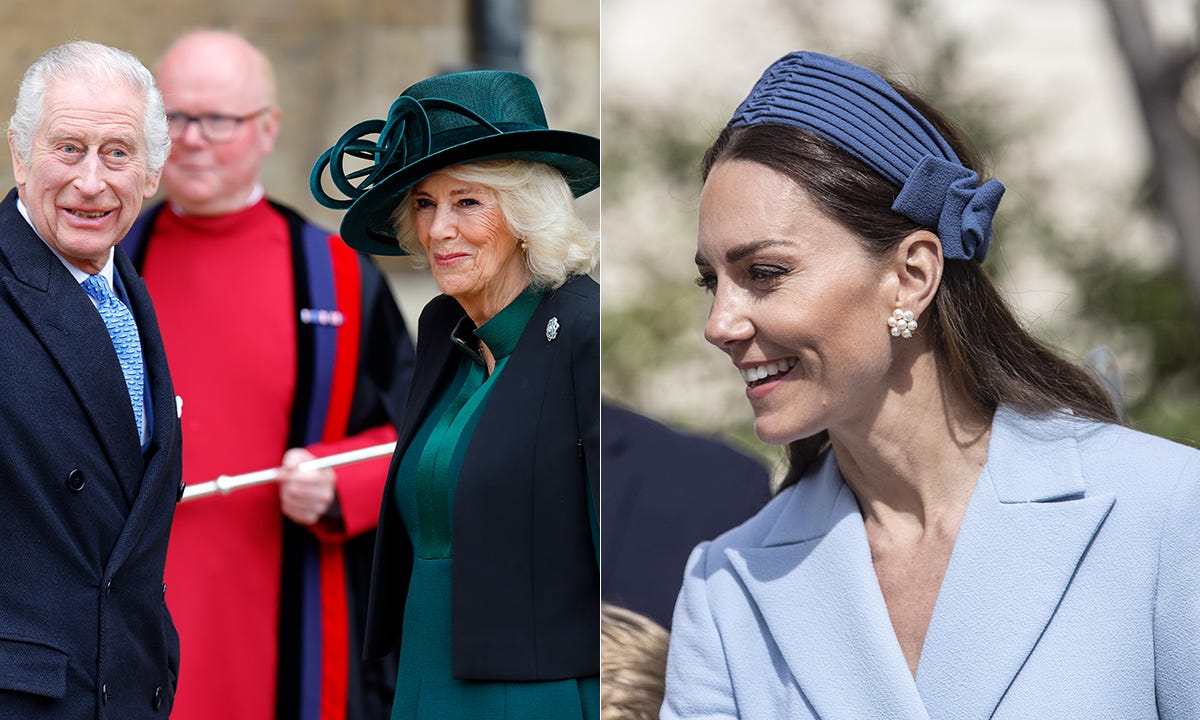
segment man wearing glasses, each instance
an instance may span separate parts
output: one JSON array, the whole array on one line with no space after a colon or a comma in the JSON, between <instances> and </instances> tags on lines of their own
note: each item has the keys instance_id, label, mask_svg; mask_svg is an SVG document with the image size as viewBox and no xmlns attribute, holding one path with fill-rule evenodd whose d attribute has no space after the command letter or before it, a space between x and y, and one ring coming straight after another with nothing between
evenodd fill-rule
<instances>
[{"instance_id":1,"label":"man wearing glasses","mask_svg":"<svg viewBox=\"0 0 1200 720\"><path fill-rule=\"evenodd\" d=\"M168 49L154 72L165 101L172 150L161 180L167 200L144 213L123 244L144 277L159 314L168 360L182 400L184 482L193 485L220 477L280 466L281 482L180 502L167 554L166 589L181 637L181 676L173 716L177 720L317 717L318 708L339 708L338 718L383 717L391 703L386 688L396 672L362 664L359 646L374 533L388 458L320 470L300 470L303 460L393 441L408 387L413 354L406 328L382 274L368 258L266 196L260 178L261 163L273 150L281 119L271 65L262 53L237 34L208 30L185 34Z\"/></svg>"}]
</instances>

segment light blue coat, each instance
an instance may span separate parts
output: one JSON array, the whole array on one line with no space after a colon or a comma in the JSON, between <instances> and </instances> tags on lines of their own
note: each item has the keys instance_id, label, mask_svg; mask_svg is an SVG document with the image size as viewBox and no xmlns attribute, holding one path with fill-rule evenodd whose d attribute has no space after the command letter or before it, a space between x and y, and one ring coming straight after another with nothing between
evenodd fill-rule
<instances>
[{"instance_id":1,"label":"light blue coat","mask_svg":"<svg viewBox=\"0 0 1200 720\"><path fill-rule=\"evenodd\" d=\"M815 473L779 495L751 521L692 551L673 621L663 718L821 719L826 720L1185 718L1200 718L1200 452L1125 428L1082 421L1065 415L1034 420L1002 407L995 415L987 461L966 512L934 610L914 681L895 637L873 567L860 510L830 453Z\"/></svg>"}]
</instances>

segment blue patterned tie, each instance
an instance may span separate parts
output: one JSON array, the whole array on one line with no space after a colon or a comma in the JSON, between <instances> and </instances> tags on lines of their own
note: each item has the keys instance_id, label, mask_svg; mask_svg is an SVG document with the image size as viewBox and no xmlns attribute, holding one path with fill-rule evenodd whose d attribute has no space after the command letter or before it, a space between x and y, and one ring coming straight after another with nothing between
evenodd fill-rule
<instances>
[{"instance_id":1,"label":"blue patterned tie","mask_svg":"<svg viewBox=\"0 0 1200 720\"><path fill-rule=\"evenodd\" d=\"M130 398L140 439L143 429L143 357L137 327L131 312L113 293L104 277L100 275L91 275L82 283L82 287L98 304L98 310L114 345Z\"/></svg>"}]
</instances>

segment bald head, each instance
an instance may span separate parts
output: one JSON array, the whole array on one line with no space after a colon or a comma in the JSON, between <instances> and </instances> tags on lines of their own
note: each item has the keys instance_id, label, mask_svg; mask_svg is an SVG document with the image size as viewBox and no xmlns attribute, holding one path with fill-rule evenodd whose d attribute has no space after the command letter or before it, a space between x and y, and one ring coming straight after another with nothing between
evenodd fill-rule
<instances>
[{"instance_id":1,"label":"bald head","mask_svg":"<svg viewBox=\"0 0 1200 720\"><path fill-rule=\"evenodd\" d=\"M227 214L244 209L259 180L262 161L272 152L278 132L280 113L277 107L274 73L268 58L242 36L227 31L203 30L185 34L171 45L155 67L155 75L169 117L174 116L172 124L172 152L161 181L169 200L189 214L210 216ZM222 133L215 140L200 118L222 116L229 134Z\"/></svg>"},{"instance_id":2,"label":"bald head","mask_svg":"<svg viewBox=\"0 0 1200 720\"><path fill-rule=\"evenodd\" d=\"M154 74L161 90L164 83L173 86L183 85L193 87L207 83L220 84L229 95L241 91L260 105L276 105L276 93L274 71L269 59L246 39L233 32L218 30L201 30L188 33L177 39L168 49L155 67Z\"/></svg>"}]
</instances>

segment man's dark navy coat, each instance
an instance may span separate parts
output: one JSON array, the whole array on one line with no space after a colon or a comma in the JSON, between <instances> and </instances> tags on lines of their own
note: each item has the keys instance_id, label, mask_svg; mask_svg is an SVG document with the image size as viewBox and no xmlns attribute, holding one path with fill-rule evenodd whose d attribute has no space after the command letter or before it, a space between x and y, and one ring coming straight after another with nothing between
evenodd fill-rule
<instances>
[{"instance_id":1,"label":"man's dark navy coat","mask_svg":"<svg viewBox=\"0 0 1200 720\"><path fill-rule=\"evenodd\" d=\"M151 438L145 450L140 445L123 376L105 326L86 293L21 216L12 191L0 205L0 551L0 718L75 720L86 718L129 720L167 716L172 704L178 664L178 640L164 600L163 571L169 530L181 480L181 439L175 398L158 327L146 288L123 253L115 253L114 265L139 328L148 379Z\"/></svg>"}]
</instances>

